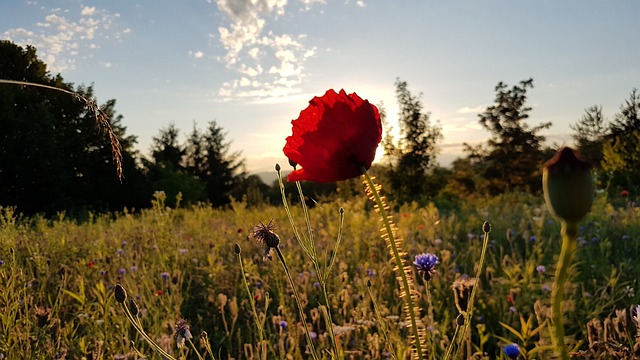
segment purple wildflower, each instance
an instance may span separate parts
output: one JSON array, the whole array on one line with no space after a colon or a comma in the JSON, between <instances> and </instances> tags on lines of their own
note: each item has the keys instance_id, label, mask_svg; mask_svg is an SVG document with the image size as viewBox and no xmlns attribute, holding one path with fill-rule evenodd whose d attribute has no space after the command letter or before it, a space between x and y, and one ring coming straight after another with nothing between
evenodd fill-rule
<instances>
[{"instance_id":1,"label":"purple wildflower","mask_svg":"<svg viewBox=\"0 0 640 360\"><path fill-rule=\"evenodd\" d=\"M426 281L430 280L431 276L435 271L435 266L439 263L438 259L436 255L431 253L423 253L415 256L414 265L416 265L418 272L422 273Z\"/></svg>"},{"instance_id":2,"label":"purple wildflower","mask_svg":"<svg viewBox=\"0 0 640 360\"><path fill-rule=\"evenodd\" d=\"M513 343L512 344L506 345L503 349L504 352L506 356L513 360L517 359L520 354L520 350L517 344Z\"/></svg>"}]
</instances>

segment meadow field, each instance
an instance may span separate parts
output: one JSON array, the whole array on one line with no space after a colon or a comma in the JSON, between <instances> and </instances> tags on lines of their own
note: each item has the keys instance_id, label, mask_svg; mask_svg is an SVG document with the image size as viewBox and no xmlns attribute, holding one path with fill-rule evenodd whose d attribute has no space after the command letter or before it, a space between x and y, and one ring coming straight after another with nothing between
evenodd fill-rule
<instances>
[{"instance_id":1,"label":"meadow field","mask_svg":"<svg viewBox=\"0 0 640 360\"><path fill-rule=\"evenodd\" d=\"M148 337L174 358L259 359L300 359L309 357L298 310L281 261L265 259L264 247L250 235L256 225L274 220L280 240L279 247L291 273L315 348L325 358L332 344L323 317L323 294L313 265L299 246L283 206L248 206L242 201L233 202L227 210L204 206L166 208L164 194L157 193L150 210L94 216L81 223L66 219L63 213L55 220L21 217L10 208L0 209L0 359L162 359L127 318L125 306L135 313ZM456 332L458 311L451 284L474 277L482 251L484 221L491 223L485 262L478 284L473 316L458 356L469 358L507 359L503 347L514 342L520 347L519 359L550 358L549 300L560 243L559 223L550 216L541 196L511 194L465 201L457 209L441 210L434 206L407 205L390 210L409 265L419 253L434 253L440 261L428 282L416 275L421 322L426 325L428 358L443 359ZM365 359L404 358L409 352L410 337L399 296L401 291L385 241L380 237L378 215L365 195L346 200L320 201L308 211L319 259L333 258L335 262L326 283L335 340L343 358ZM640 210L625 197L609 198L599 193L591 212L579 227L578 250L565 286L565 330L572 356L579 358L631 358L636 351L638 288L640 245ZM303 208L291 204L291 213L300 231L306 231ZM116 283L126 290L127 299L122 305L113 296ZM342 241L334 252L339 232Z\"/></svg>"}]
</instances>

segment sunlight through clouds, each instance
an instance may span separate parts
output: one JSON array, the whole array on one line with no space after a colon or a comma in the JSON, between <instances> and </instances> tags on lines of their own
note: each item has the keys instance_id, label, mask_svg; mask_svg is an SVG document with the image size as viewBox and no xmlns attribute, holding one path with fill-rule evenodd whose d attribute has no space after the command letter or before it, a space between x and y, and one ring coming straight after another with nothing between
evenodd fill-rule
<instances>
[{"instance_id":1,"label":"sunlight through clouds","mask_svg":"<svg viewBox=\"0 0 640 360\"><path fill-rule=\"evenodd\" d=\"M41 21L36 23L33 30L22 28L14 28L6 30L2 35L7 39L22 45L31 45L37 48L40 57L47 65L50 72L61 72L75 69L78 56L99 48L98 41L108 37L117 40L129 33L130 29L117 30L114 26L120 16L118 13L112 14L104 10L85 6L78 9L64 11L58 8L48 10L49 14ZM81 57L86 58L87 54Z\"/></svg>"}]
</instances>

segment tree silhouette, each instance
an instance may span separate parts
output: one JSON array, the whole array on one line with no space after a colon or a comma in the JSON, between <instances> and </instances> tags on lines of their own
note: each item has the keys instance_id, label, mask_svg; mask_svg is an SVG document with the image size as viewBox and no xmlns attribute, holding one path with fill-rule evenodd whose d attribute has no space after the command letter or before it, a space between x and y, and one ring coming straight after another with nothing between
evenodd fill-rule
<instances>
[{"instance_id":1,"label":"tree silhouette","mask_svg":"<svg viewBox=\"0 0 640 360\"><path fill-rule=\"evenodd\" d=\"M399 123L401 136L397 145L393 144L388 131L384 141L385 154L390 160L389 181L393 189L393 194L400 203L415 200L425 199L436 194L437 190L427 185L428 172L433 168L438 150L437 143L442 139L441 126L431 123L430 114L423 112L423 106L421 101L409 91L407 82L396 79L396 95L399 106Z\"/></svg>"},{"instance_id":2,"label":"tree silhouette","mask_svg":"<svg viewBox=\"0 0 640 360\"><path fill-rule=\"evenodd\" d=\"M616 191L621 188L626 189L640 189L638 182L640 178L640 95L636 89L633 89L629 97L621 107L619 113L615 115L613 120L610 125L608 138L603 147L603 157L602 168L608 174L611 188Z\"/></svg>"},{"instance_id":3,"label":"tree silhouette","mask_svg":"<svg viewBox=\"0 0 640 360\"><path fill-rule=\"evenodd\" d=\"M608 125L606 119L602 116L602 106L593 106L585 110L585 113L579 121L569 127L575 132L572 135L576 145L576 148L580 153L584 160L589 161L595 168L599 168L603 158L602 149L608 135Z\"/></svg>"},{"instance_id":4,"label":"tree silhouette","mask_svg":"<svg viewBox=\"0 0 640 360\"><path fill-rule=\"evenodd\" d=\"M490 194L496 194L515 190L536 192L541 189L540 174L540 167L546 156L542 147L545 137L538 135L539 131L550 127L552 123L543 123L530 129L526 122L532 109L526 106L527 88L533 88L533 79L524 80L510 89L503 82L499 82L495 88L496 94L494 105L489 106L483 113L479 114L480 124L491 133L491 138L488 142L488 154L483 158L484 166L483 178L487 181L487 189Z\"/></svg>"},{"instance_id":5,"label":"tree silhouette","mask_svg":"<svg viewBox=\"0 0 640 360\"><path fill-rule=\"evenodd\" d=\"M18 210L27 214L40 213L53 214L59 210L78 215L85 210L120 210L123 206L138 207L144 192L142 188L143 176L135 164L135 153L133 149L136 139L125 134L125 128L121 123L122 117L115 113L115 100L111 100L100 107L108 117L111 128L121 141L125 177L121 183L116 174L111 151L111 142L96 124L95 114L77 98L94 99L93 87L74 89L72 85L64 82L60 74L54 77L49 74L44 63L37 58L36 49L30 46L23 48L8 41L0 41L0 78L33 83L58 88L68 92L76 92L78 97L61 92L32 86L19 86L8 84L0 84L0 168L0 205L17 206Z\"/></svg>"},{"instance_id":6,"label":"tree silhouette","mask_svg":"<svg viewBox=\"0 0 640 360\"><path fill-rule=\"evenodd\" d=\"M214 206L224 205L229 203L229 196L234 195L237 197L240 195L236 191L246 175L244 167L244 160L239 152L231 152L230 148L231 142L226 141L226 134L216 121L210 122L204 137L206 159L204 167L206 169L205 176L201 179L205 184L207 196Z\"/></svg>"}]
</instances>

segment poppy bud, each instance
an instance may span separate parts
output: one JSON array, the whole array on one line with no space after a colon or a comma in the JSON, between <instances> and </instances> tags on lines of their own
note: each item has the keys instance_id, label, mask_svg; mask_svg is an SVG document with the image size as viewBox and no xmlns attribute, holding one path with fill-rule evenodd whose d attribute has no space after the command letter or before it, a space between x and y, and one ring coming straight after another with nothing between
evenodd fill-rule
<instances>
[{"instance_id":1,"label":"poppy bud","mask_svg":"<svg viewBox=\"0 0 640 360\"><path fill-rule=\"evenodd\" d=\"M139 308L135 301L132 299L129 300L128 308L130 312L134 317L138 315L139 311Z\"/></svg>"},{"instance_id":2,"label":"poppy bud","mask_svg":"<svg viewBox=\"0 0 640 360\"><path fill-rule=\"evenodd\" d=\"M567 147L563 147L544 165L543 172L543 189L545 201L550 212L558 218L566 222L573 223L577 223L590 211L594 197L594 185L589 163L581 159L575 150Z\"/></svg>"},{"instance_id":3,"label":"poppy bud","mask_svg":"<svg viewBox=\"0 0 640 360\"><path fill-rule=\"evenodd\" d=\"M234 246L234 251L236 255L240 255L241 251L241 249L240 245L236 243Z\"/></svg>"},{"instance_id":4,"label":"poppy bud","mask_svg":"<svg viewBox=\"0 0 640 360\"><path fill-rule=\"evenodd\" d=\"M280 172L281 168L281 166L277 163L276 162L275 169L277 172Z\"/></svg>"},{"instance_id":5,"label":"poppy bud","mask_svg":"<svg viewBox=\"0 0 640 360\"><path fill-rule=\"evenodd\" d=\"M491 224L487 221L483 223L482 229L485 234L486 234L490 233L491 229Z\"/></svg>"},{"instance_id":6,"label":"poppy bud","mask_svg":"<svg viewBox=\"0 0 640 360\"><path fill-rule=\"evenodd\" d=\"M119 284L117 284L114 291L114 295L117 302L122 303L124 303L127 297L127 295L125 289Z\"/></svg>"}]
</instances>

